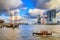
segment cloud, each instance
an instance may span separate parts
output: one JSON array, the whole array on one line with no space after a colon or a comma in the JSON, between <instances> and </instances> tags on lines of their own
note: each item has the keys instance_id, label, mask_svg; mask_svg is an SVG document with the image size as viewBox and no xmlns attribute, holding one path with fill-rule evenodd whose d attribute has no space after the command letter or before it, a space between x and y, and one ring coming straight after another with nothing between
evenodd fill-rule
<instances>
[{"instance_id":1,"label":"cloud","mask_svg":"<svg viewBox=\"0 0 60 40\"><path fill-rule=\"evenodd\" d=\"M5 15L9 16L12 9L13 10L14 10L23 5L23 2L20 0L0 0L0 15L2 15L2 11L3 12L7 13Z\"/></svg>"},{"instance_id":2,"label":"cloud","mask_svg":"<svg viewBox=\"0 0 60 40\"><path fill-rule=\"evenodd\" d=\"M57 12L60 12L60 0L51 0L48 4L50 9L56 9Z\"/></svg>"},{"instance_id":3,"label":"cloud","mask_svg":"<svg viewBox=\"0 0 60 40\"><path fill-rule=\"evenodd\" d=\"M47 9L48 8L48 4L47 6L46 4L51 1L49 0L33 0L33 2L32 2L36 8L43 9Z\"/></svg>"},{"instance_id":4,"label":"cloud","mask_svg":"<svg viewBox=\"0 0 60 40\"><path fill-rule=\"evenodd\" d=\"M60 12L59 12L55 15L60 16Z\"/></svg>"},{"instance_id":5,"label":"cloud","mask_svg":"<svg viewBox=\"0 0 60 40\"><path fill-rule=\"evenodd\" d=\"M13 15L16 14L14 15L19 15L20 10L18 9L14 10L11 10L9 13Z\"/></svg>"},{"instance_id":6,"label":"cloud","mask_svg":"<svg viewBox=\"0 0 60 40\"><path fill-rule=\"evenodd\" d=\"M60 7L60 0L33 0L33 2L32 2L35 6L36 8L43 9L59 9Z\"/></svg>"},{"instance_id":7,"label":"cloud","mask_svg":"<svg viewBox=\"0 0 60 40\"><path fill-rule=\"evenodd\" d=\"M29 8L25 7L21 7L20 9L23 10L27 10Z\"/></svg>"},{"instance_id":8,"label":"cloud","mask_svg":"<svg viewBox=\"0 0 60 40\"><path fill-rule=\"evenodd\" d=\"M22 1L20 0L0 0L0 10L9 9L15 8L21 5L22 3Z\"/></svg>"},{"instance_id":9,"label":"cloud","mask_svg":"<svg viewBox=\"0 0 60 40\"><path fill-rule=\"evenodd\" d=\"M30 16L31 15L36 16L37 15L41 15L47 10L37 9L29 9Z\"/></svg>"},{"instance_id":10,"label":"cloud","mask_svg":"<svg viewBox=\"0 0 60 40\"><path fill-rule=\"evenodd\" d=\"M49 8L54 9L52 8L56 9L60 7L60 0L52 0L48 3L49 7Z\"/></svg>"}]
</instances>

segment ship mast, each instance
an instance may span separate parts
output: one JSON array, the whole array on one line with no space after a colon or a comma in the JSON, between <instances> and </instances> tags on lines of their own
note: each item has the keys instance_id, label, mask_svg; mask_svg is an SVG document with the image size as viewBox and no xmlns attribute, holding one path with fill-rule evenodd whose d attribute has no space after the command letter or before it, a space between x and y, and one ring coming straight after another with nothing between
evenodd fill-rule
<instances>
[{"instance_id":1,"label":"ship mast","mask_svg":"<svg viewBox=\"0 0 60 40\"><path fill-rule=\"evenodd\" d=\"M13 10L10 12L10 16L9 19L11 22L12 23L18 23L18 21L20 18L19 14L19 10Z\"/></svg>"}]
</instances>

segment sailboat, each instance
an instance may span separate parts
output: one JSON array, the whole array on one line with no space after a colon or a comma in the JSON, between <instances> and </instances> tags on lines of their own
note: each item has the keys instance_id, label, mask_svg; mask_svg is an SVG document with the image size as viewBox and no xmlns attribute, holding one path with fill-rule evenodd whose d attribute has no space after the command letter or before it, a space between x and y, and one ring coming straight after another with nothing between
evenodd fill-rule
<instances>
[{"instance_id":1,"label":"sailboat","mask_svg":"<svg viewBox=\"0 0 60 40\"><path fill-rule=\"evenodd\" d=\"M21 17L19 15L19 10L14 10L10 11L9 22L10 20L9 25L6 26L8 27L15 27L19 26L19 21Z\"/></svg>"}]
</instances>

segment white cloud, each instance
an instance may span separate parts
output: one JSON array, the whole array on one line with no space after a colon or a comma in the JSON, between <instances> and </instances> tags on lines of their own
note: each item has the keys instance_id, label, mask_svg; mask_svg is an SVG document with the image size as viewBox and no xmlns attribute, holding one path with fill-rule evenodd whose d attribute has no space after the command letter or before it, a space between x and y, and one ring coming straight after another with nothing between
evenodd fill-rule
<instances>
[{"instance_id":1,"label":"white cloud","mask_svg":"<svg viewBox=\"0 0 60 40\"><path fill-rule=\"evenodd\" d=\"M56 9L56 11L60 11L60 0L51 0L51 1L47 3L49 9Z\"/></svg>"},{"instance_id":2,"label":"white cloud","mask_svg":"<svg viewBox=\"0 0 60 40\"><path fill-rule=\"evenodd\" d=\"M56 15L56 16L60 16L60 12L59 11Z\"/></svg>"},{"instance_id":3,"label":"white cloud","mask_svg":"<svg viewBox=\"0 0 60 40\"><path fill-rule=\"evenodd\" d=\"M56 15L57 22L58 21L60 21L60 13L59 11Z\"/></svg>"},{"instance_id":4,"label":"white cloud","mask_svg":"<svg viewBox=\"0 0 60 40\"><path fill-rule=\"evenodd\" d=\"M29 13L32 15L41 15L47 10L35 9L29 9Z\"/></svg>"},{"instance_id":5,"label":"white cloud","mask_svg":"<svg viewBox=\"0 0 60 40\"><path fill-rule=\"evenodd\" d=\"M14 10L12 10L9 12L11 15L18 14L19 15L20 10L18 9Z\"/></svg>"},{"instance_id":6,"label":"white cloud","mask_svg":"<svg viewBox=\"0 0 60 40\"><path fill-rule=\"evenodd\" d=\"M60 7L60 0L52 0L48 3L49 7L49 8L53 9L54 7L56 9Z\"/></svg>"},{"instance_id":7,"label":"white cloud","mask_svg":"<svg viewBox=\"0 0 60 40\"><path fill-rule=\"evenodd\" d=\"M34 6L40 9L48 9L48 5L46 5L47 3L51 1L52 0L33 0L33 3L36 5Z\"/></svg>"},{"instance_id":8,"label":"white cloud","mask_svg":"<svg viewBox=\"0 0 60 40\"><path fill-rule=\"evenodd\" d=\"M60 10L60 0L33 0L33 3L36 5L34 6L41 9L45 9L43 8L48 9L55 9Z\"/></svg>"},{"instance_id":9,"label":"white cloud","mask_svg":"<svg viewBox=\"0 0 60 40\"><path fill-rule=\"evenodd\" d=\"M6 9L15 8L22 4L22 1L20 0L0 0L0 9Z\"/></svg>"},{"instance_id":10,"label":"white cloud","mask_svg":"<svg viewBox=\"0 0 60 40\"><path fill-rule=\"evenodd\" d=\"M21 7L23 8L19 8L25 10L29 8L26 7Z\"/></svg>"}]
</instances>

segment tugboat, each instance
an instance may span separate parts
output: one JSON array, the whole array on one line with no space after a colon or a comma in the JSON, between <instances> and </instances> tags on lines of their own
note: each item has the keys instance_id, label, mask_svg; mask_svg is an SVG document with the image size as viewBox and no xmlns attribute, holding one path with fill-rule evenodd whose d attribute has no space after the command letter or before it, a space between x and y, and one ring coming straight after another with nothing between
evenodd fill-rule
<instances>
[{"instance_id":1,"label":"tugboat","mask_svg":"<svg viewBox=\"0 0 60 40\"><path fill-rule=\"evenodd\" d=\"M41 36L45 36L52 35L52 32L50 32L42 30L40 33L34 33L33 32L33 37L34 35L34 34L37 35Z\"/></svg>"}]
</instances>

